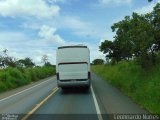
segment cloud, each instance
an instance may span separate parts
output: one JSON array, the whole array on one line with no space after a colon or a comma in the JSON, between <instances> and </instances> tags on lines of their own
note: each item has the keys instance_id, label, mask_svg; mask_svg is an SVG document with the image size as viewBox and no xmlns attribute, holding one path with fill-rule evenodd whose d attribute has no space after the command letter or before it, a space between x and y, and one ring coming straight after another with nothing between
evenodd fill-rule
<instances>
[{"instance_id":1,"label":"cloud","mask_svg":"<svg viewBox=\"0 0 160 120\"><path fill-rule=\"evenodd\" d=\"M53 36L55 36L56 29L55 28L51 28L47 26L43 25L45 26L42 26L39 35L44 39L36 39L34 40L30 38L25 34L20 32L0 32L0 43L1 41L0 47L0 51L4 50L6 47L8 50L8 55L18 59L24 59L25 57L29 57L38 65L42 65L42 63L41 59L43 55L47 55L51 63L54 64L56 63L56 52L57 46L54 44L52 44L58 41L53 41L51 40L51 43L47 41L50 41L49 37L46 36L52 36L51 38L52 40ZM72 42L74 41L65 43L65 45L73 45L82 44L86 45L90 48L90 52L91 62L95 59L97 58L101 58L105 59L105 56L100 52L99 51L98 44L89 43L89 42L84 43L80 42ZM46 33L44 32L46 29Z\"/></svg>"},{"instance_id":2,"label":"cloud","mask_svg":"<svg viewBox=\"0 0 160 120\"><path fill-rule=\"evenodd\" d=\"M105 59L105 55L101 52L100 53L98 44L87 43L84 45L87 45L90 51L90 62L91 62L95 59L100 58L101 59Z\"/></svg>"},{"instance_id":3,"label":"cloud","mask_svg":"<svg viewBox=\"0 0 160 120\"><path fill-rule=\"evenodd\" d=\"M120 5L129 4L133 1L131 0L99 0L99 3L102 5L113 4Z\"/></svg>"},{"instance_id":4,"label":"cloud","mask_svg":"<svg viewBox=\"0 0 160 120\"><path fill-rule=\"evenodd\" d=\"M0 16L5 17L5 16L9 17L13 17L17 20L19 20L19 17L26 18L28 19L20 19L20 22L16 23L17 27L16 31L12 30L12 27L8 28L10 32L1 32L0 30L0 47L6 48L9 50L8 53L9 55L19 59L21 59L26 57L30 57L37 64L41 64L41 57L45 54L49 56L49 61L53 64L55 64L55 60L56 56L55 54L57 47L57 46L66 45L70 45L83 44L80 42L76 42L67 40L67 41L63 39L57 31L57 29L60 30L67 30L67 32L71 32L76 35L81 37L83 36L87 36L92 37L99 40L104 34L98 24L96 25L90 22L84 20L76 16L59 16L59 11L60 9L58 5L55 5L59 2L66 2L66 0L0 0ZM92 44L91 45L90 41L86 41L86 45L88 45L91 49L91 61L95 58L103 57L103 56L98 50L98 45ZM41 18L39 19L34 19L36 18ZM10 18L6 19L10 20ZM47 19L50 18L52 19ZM18 28L20 27L21 29ZM26 35L29 34L31 35Z\"/></svg>"},{"instance_id":5,"label":"cloud","mask_svg":"<svg viewBox=\"0 0 160 120\"><path fill-rule=\"evenodd\" d=\"M57 44L58 45L64 45L65 44L65 40L64 42L63 38L60 38L62 37L57 34L56 33L56 28L48 27L50 26L43 25L40 29L40 30L38 34L38 36L48 41L51 41Z\"/></svg>"},{"instance_id":6,"label":"cloud","mask_svg":"<svg viewBox=\"0 0 160 120\"><path fill-rule=\"evenodd\" d=\"M0 32L0 40L1 44L5 44L6 43L14 46L14 44L18 42L20 45L23 41L27 41L28 39L28 37L24 34L20 32Z\"/></svg>"},{"instance_id":7,"label":"cloud","mask_svg":"<svg viewBox=\"0 0 160 120\"><path fill-rule=\"evenodd\" d=\"M64 17L63 21L62 21L64 26L72 29L82 30L83 29L87 29L87 28L89 25L89 23L83 21L76 17L72 16L66 16L68 17Z\"/></svg>"},{"instance_id":8,"label":"cloud","mask_svg":"<svg viewBox=\"0 0 160 120\"><path fill-rule=\"evenodd\" d=\"M58 3L58 2L65 3L67 1L65 0L44 0L47 2L51 4Z\"/></svg>"},{"instance_id":9,"label":"cloud","mask_svg":"<svg viewBox=\"0 0 160 120\"><path fill-rule=\"evenodd\" d=\"M133 11L140 14L144 14L152 12L154 7L157 3L160 3L160 0L159 0L155 3L150 3L149 5L145 6L142 7L135 10Z\"/></svg>"},{"instance_id":10,"label":"cloud","mask_svg":"<svg viewBox=\"0 0 160 120\"><path fill-rule=\"evenodd\" d=\"M90 21L89 23L89 21L85 21L76 16L63 16L65 17L60 17L60 19L57 24L60 29L65 29L69 30L74 34L81 37L100 38L104 35L104 33L102 29L98 24L94 24Z\"/></svg>"},{"instance_id":11,"label":"cloud","mask_svg":"<svg viewBox=\"0 0 160 120\"><path fill-rule=\"evenodd\" d=\"M29 41L30 42L28 37L24 34L19 32L0 32L0 41L1 45L0 48L1 50L8 49L8 51L9 55L15 57L20 58L24 55L22 54L20 54L24 51L23 49L26 45ZM20 53L19 54L19 55L16 54Z\"/></svg>"},{"instance_id":12,"label":"cloud","mask_svg":"<svg viewBox=\"0 0 160 120\"><path fill-rule=\"evenodd\" d=\"M65 17L60 17L58 23L59 26L56 26L61 28L64 29L70 29L72 32L73 33L76 35L81 36L87 36L93 33L92 27L93 29L93 27L91 23L84 21L79 18L75 16L63 16Z\"/></svg>"},{"instance_id":13,"label":"cloud","mask_svg":"<svg viewBox=\"0 0 160 120\"><path fill-rule=\"evenodd\" d=\"M52 44L47 41L43 39L35 39L29 38L26 34L19 32L0 32L0 54L5 49L9 50L7 54L12 57L19 59L24 59L25 57L29 57L38 65L42 65L41 58L43 55L48 55L49 59L49 61L53 64L55 64L55 52L57 47L53 44Z\"/></svg>"},{"instance_id":14,"label":"cloud","mask_svg":"<svg viewBox=\"0 0 160 120\"><path fill-rule=\"evenodd\" d=\"M20 27L26 29L39 30L43 24L44 25L49 26L53 28L57 28L59 30L68 30L66 31L70 32L78 37L96 38L98 38L98 39L103 37L103 35L104 37L106 33L106 29L104 26L103 28L98 24L93 23L90 21L85 21L76 16L59 16L54 19L48 20L47 19L47 23L46 20L36 22L38 21L36 20L28 20L20 25Z\"/></svg>"},{"instance_id":15,"label":"cloud","mask_svg":"<svg viewBox=\"0 0 160 120\"><path fill-rule=\"evenodd\" d=\"M42 65L43 64L42 60L42 56L45 55L49 56L48 57L49 62L51 62L53 64L57 63L56 62L56 58L55 60L56 56L56 50L52 49L47 50L37 49L36 51L35 49L35 54L32 58L37 65Z\"/></svg>"},{"instance_id":16,"label":"cloud","mask_svg":"<svg viewBox=\"0 0 160 120\"><path fill-rule=\"evenodd\" d=\"M60 10L59 6L55 5L56 4L49 6L51 5L49 5L44 1L46 0L0 0L0 15L6 17L4 16L15 17L28 17L45 18L49 18L57 16L59 14L59 10Z\"/></svg>"}]
</instances>

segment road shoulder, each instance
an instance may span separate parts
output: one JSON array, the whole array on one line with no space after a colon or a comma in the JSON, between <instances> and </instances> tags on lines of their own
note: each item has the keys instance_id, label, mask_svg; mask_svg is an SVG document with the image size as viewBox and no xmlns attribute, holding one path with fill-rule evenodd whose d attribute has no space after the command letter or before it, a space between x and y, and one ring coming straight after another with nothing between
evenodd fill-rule
<instances>
[{"instance_id":1,"label":"road shoulder","mask_svg":"<svg viewBox=\"0 0 160 120\"><path fill-rule=\"evenodd\" d=\"M144 114L149 113L146 111L138 105L132 101L129 97L125 95L120 91L116 88L109 84L94 73L92 73L92 83L96 96L100 102L103 106L103 109L105 109L106 114L118 114L116 113L123 114Z\"/></svg>"},{"instance_id":2,"label":"road shoulder","mask_svg":"<svg viewBox=\"0 0 160 120\"><path fill-rule=\"evenodd\" d=\"M1 93L0 94L0 100L1 100L10 96L18 93L32 87L41 83L46 82L44 81L49 80L53 78L54 77L55 79L55 76L52 76L47 78L34 82L33 82L24 86L19 87L5 92Z\"/></svg>"}]
</instances>

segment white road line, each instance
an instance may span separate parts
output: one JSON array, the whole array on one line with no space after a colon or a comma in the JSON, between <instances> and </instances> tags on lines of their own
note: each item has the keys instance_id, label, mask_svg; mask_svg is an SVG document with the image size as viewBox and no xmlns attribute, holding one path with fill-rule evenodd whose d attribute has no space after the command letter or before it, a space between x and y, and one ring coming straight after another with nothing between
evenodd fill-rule
<instances>
[{"instance_id":1,"label":"white road line","mask_svg":"<svg viewBox=\"0 0 160 120\"><path fill-rule=\"evenodd\" d=\"M98 120L103 120L102 116L101 115L101 114L97 100L92 86L91 84L91 90L94 102L95 105L98 118Z\"/></svg>"},{"instance_id":2,"label":"white road line","mask_svg":"<svg viewBox=\"0 0 160 120\"><path fill-rule=\"evenodd\" d=\"M42 84L43 84L53 79L51 77L50 79L40 83L36 85L26 89L20 92L14 94L5 98L1 99L0 102L1 102L12 97L22 93L26 91L41 85Z\"/></svg>"}]
</instances>

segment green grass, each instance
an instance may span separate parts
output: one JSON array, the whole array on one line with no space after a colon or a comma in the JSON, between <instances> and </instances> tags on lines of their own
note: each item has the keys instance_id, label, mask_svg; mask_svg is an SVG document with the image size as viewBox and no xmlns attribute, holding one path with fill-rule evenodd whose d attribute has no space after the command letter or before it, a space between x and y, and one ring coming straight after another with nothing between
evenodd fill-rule
<instances>
[{"instance_id":1,"label":"green grass","mask_svg":"<svg viewBox=\"0 0 160 120\"><path fill-rule=\"evenodd\" d=\"M102 78L118 88L124 93L129 96L136 102L146 109L152 113L159 114L160 114L160 64L157 65L153 68L151 70L145 71L139 66L137 65L133 61L127 62L123 61L115 65L100 65L92 66L92 71L93 71L98 75L102 77Z\"/></svg>"},{"instance_id":2,"label":"green grass","mask_svg":"<svg viewBox=\"0 0 160 120\"><path fill-rule=\"evenodd\" d=\"M25 68L13 68L9 67L9 68L2 70L0 70L0 92L2 92L12 89L28 84L32 82L37 81L44 78L48 77L55 74L55 68L53 67L41 67L29 68L23 69Z\"/></svg>"}]
</instances>

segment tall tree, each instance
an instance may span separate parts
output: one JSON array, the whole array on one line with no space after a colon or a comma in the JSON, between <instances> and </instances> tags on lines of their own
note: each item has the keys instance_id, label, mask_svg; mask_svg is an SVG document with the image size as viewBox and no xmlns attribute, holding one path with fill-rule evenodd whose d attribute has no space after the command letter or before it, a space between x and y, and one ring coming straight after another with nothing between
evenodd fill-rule
<instances>
[{"instance_id":1,"label":"tall tree","mask_svg":"<svg viewBox=\"0 0 160 120\"><path fill-rule=\"evenodd\" d=\"M96 59L92 61L92 64L95 65L99 65L104 64L105 61L102 59Z\"/></svg>"},{"instance_id":2,"label":"tall tree","mask_svg":"<svg viewBox=\"0 0 160 120\"><path fill-rule=\"evenodd\" d=\"M24 58L26 59L21 59L17 62L20 63L21 66L25 66L26 68L35 66L35 65L29 57Z\"/></svg>"},{"instance_id":3,"label":"tall tree","mask_svg":"<svg viewBox=\"0 0 160 120\"><path fill-rule=\"evenodd\" d=\"M7 55L7 53L8 49L4 49L3 51L4 55L8 56Z\"/></svg>"},{"instance_id":4,"label":"tall tree","mask_svg":"<svg viewBox=\"0 0 160 120\"><path fill-rule=\"evenodd\" d=\"M44 64L45 65L48 61L48 56L47 55L43 55L41 59Z\"/></svg>"},{"instance_id":5,"label":"tall tree","mask_svg":"<svg viewBox=\"0 0 160 120\"><path fill-rule=\"evenodd\" d=\"M121 60L121 52L119 48L118 42L113 41L115 42L113 42L108 40L105 40L104 43L103 41L99 47L101 52L104 52L102 53L106 54L106 59L108 59L108 58L112 60L113 62L117 62Z\"/></svg>"},{"instance_id":6,"label":"tall tree","mask_svg":"<svg viewBox=\"0 0 160 120\"><path fill-rule=\"evenodd\" d=\"M156 6L154 8L153 12L149 15L148 15L150 19L152 26L153 24L154 32L151 33L154 34L155 40L155 44L154 42L155 46L156 47L154 47L156 51L159 51L160 49L160 3L156 4Z\"/></svg>"},{"instance_id":7,"label":"tall tree","mask_svg":"<svg viewBox=\"0 0 160 120\"><path fill-rule=\"evenodd\" d=\"M129 60L129 58L133 58L133 56L136 57L138 62L143 66L148 66L150 62L151 63L155 64L155 60L156 52L160 51L160 3L158 3L154 8L153 12L144 15L140 15L136 13L133 13L131 17L130 16L126 16L123 20L116 23L111 26L113 32L116 32L116 34L113 41L106 40L100 44L100 50L101 51L110 59L117 61L117 62L121 60Z\"/></svg>"},{"instance_id":8,"label":"tall tree","mask_svg":"<svg viewBox=\"0 0 160 120\"><path fill-rule=\"evenodd\" d=\"M132 43L133 44L132 40L131 42L129 38L130 32L129 34L130 26L131 22L130 24L131 18L128 16L126 16L125 19L117 23L116 23L111 27L113 32L116 32L115 40L114 41L117 46L118 47L120 52L119 53L120 58L122 59L126 59L127 60L132 57L132 45L133 47Z\"/></svg>"}]
</instances>

